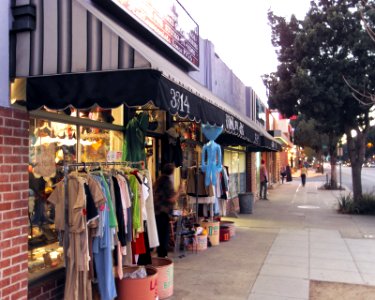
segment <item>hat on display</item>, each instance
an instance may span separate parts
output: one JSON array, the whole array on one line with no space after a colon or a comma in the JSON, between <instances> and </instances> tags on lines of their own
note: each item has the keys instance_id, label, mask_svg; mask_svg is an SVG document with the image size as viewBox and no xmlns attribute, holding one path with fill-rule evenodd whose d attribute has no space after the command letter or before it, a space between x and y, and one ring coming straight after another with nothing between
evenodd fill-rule
<instances>
[{"instance_id":1,"label":"hat on display","mask_svg":"<svg viewBox=\"0 0 375 300\"><path fill-rule=\"evenodd\" d=\"M175 127L172 127L170 128L166 131L169 136L175 138L176 140L179 136L179 134L177 132Z\"/></svg>"}]
</instances>

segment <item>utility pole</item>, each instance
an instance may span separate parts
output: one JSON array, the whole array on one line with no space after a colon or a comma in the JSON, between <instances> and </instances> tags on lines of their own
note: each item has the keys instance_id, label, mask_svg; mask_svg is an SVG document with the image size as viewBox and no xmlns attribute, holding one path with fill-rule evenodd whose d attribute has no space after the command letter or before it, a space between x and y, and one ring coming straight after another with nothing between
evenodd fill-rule
<instances>
[{"instance_id":1,"label":"utility pole","mask_svg":"<svg viewBox=\"0 0 375 300\"><path fill-rule=\"evenodd\" d=\"M343 148L341 144L340 144L337 149L337 156L340 157L339 168L339 180L340 186L339 184L340 191L342 188L342 169L341 171L342 164Z\"/></svg>"}]
</instances>

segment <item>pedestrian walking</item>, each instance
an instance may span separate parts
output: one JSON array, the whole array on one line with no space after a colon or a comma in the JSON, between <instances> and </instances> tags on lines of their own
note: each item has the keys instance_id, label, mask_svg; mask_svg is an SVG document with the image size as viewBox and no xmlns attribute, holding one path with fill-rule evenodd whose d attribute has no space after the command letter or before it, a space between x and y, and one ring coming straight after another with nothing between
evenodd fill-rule
<instances>
[{"instance_id":1,"label":"pedestrian walking","mask_svg":"<svg viewBox=\"0 0 375 300\"><path fill-rule=\"evenodd\" d=\"M268 175L267 170L265 164L265 162L262 158L261 162L260 171L260 199L268 200L267 197L267 191Z\"/></svg>"},{"instance_id":2,"label":"pedestrian walking","mask_svg":"<svg viewBox=\"0 0 375 300\"><path fill-rule=\"evenodd\" d=\"M181 184L177 193L174 189L173 184L171 178L173 175L175 167L173 163L169 163L164 166L162 170L162 174L156 181L153 188L154 192L154 200L155 214L158 234L160 246L157 247L157 251L158 257L168 257L168 247L170 231L169 232L170 222L170 216L174 206L177 201L182 189Z\"/></svg>"},{"instance_id":3,"label":"pedestrian walking","mask_svg":"<svg viewBox=\"0 0 375 300\"><path fill-rule=\"evenodd\" d=\"M285 166L282 166L280 170L280 174L282 183L283 185L286 175L286 170Z\"/></svg>"},{"instance_id":4,"label":"pedestrian walking","mask_svg":"<svg viewBox=\"0 0 375 300\"><path fill-rule=\"evenodd\" d=\"M302 186L305 186L306 182L307 173L307 169L306 167L302 165L302 166L300 170L301 174L300 177L301 175L301 180Z\"/></svg>"}]
</instances>

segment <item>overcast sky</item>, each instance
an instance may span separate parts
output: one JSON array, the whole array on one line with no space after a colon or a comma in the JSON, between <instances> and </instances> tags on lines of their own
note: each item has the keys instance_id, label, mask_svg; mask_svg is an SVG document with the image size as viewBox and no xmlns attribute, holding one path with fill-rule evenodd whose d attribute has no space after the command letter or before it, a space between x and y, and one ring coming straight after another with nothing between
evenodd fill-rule
<instances>
[{"instance_id":1,"label":"overcast sky","mask_svg":"<svg viewBox=\"0 0 375 300\"><path fill-rule=\"evenodd\" d=\"M260 77L264 74L272 72L276 70L277 62L275 51L271 43L271 32L267 17L267 12L270 7L276 15L287 17L288 20L293 12L299 19L303 19L310 6L310 0L233 0L229 1L223 0L179 0L195 21L198 23L201 37L212 41L215 46L215 51L219 56L244 84L253 88L261 99L266 103L266 90Z\"/></svg>"}]
</instances>

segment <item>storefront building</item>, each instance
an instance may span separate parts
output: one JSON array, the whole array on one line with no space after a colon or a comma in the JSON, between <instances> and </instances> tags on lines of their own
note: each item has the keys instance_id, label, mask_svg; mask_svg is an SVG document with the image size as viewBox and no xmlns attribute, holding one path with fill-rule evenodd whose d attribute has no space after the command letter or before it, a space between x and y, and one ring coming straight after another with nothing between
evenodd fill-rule
<instances>
[{"instance_id":1,"label":"storefront building","mask_svg":"<svg viewBox=\"0 0 375 300\"><path fill-rule=\"evenodd\" d=\"M234 199L239 192L254 191L254 174L256 167L256 152L267 149L267 137L264 132L224 101L210 89L196 82L187 72L198 69L200 56L198 50L199 37L198 26L189 18L189 23L193 26L188 33L191 43L183 45L176 43L174 49L162 42L144 26L139 24L118 6L119 1L100 1L78 0L67 1L20 0L2 2L0 6L1 20L7 26L1 26L1 37L7 40L10 31L10 48L6 43L0 46L1 64L10 60L11 89L8 94L8 73L0 82L2 88L0 93L1 163L0 242L1 248L0 299L54 299L62 296L65 276L62 266L62 248L58 244L53 222L55 210L44 200L61 178L63 165L70 162L113 162L126 160L128 154L124 149L128 125L135 118L146 119L146 165L154 180L160 172L160 166L167 160L164 140L174 136L173 127L183 141L182 179L187 167L199 162L202 145L205 141L200 130L201 124L223 125L224 132L217 141L223 148L224 165L230 166L230 194ZM186 16L183 11L176 11L169 23L178 25L178 17Z\"/></svg>"},{"instance_id":2,"label":"storefront building","mask_svg":"<svg viewBox=\"0 0 375 300\"><path fill-rule=\"evenodd\" d=\"M28 117L27 113L9 107L9 43L10 9L11 1L2 1L0 5L0 53L0 146L0 159L1 163L0 170L0 258L0 299L11 299L10 295L15 299L27 299L27 288L28 284L27 271L27 248L28 220L27 216L28 198L28 183L27 172L28 150Z\"/></svg>"},{"instance_id":3,"label":"storefront building","mask_svg":"<svg viewBox=\"0 0 375 300\"><path fill-rule=\"evenodd\" d=\"M253 140L249 141L231 138L231 140L219 138L220 143L223 147L224 151L224 165L229 166L229 172L234 174L231 178L232 194L234 202L237 202L237 193L252 192L256 201L259 188L259 168L261 158L265 159L269 165L268 169L273 171L270 174L274 174L279 162L277 152L281 150L280 143L267 132L269 126L268 117L265 106L252 88L245 85L221 59L215 52L214 45L208 40L200 39L200 55L201 69L190 71L189 74L213 93L225 102L235 108L235 110L245 116L248 124L255 132ZM272 175L270 184L276 182L277 178ZM239 207L236 203L234 206Z\"/></svg>"}]
</instances>

